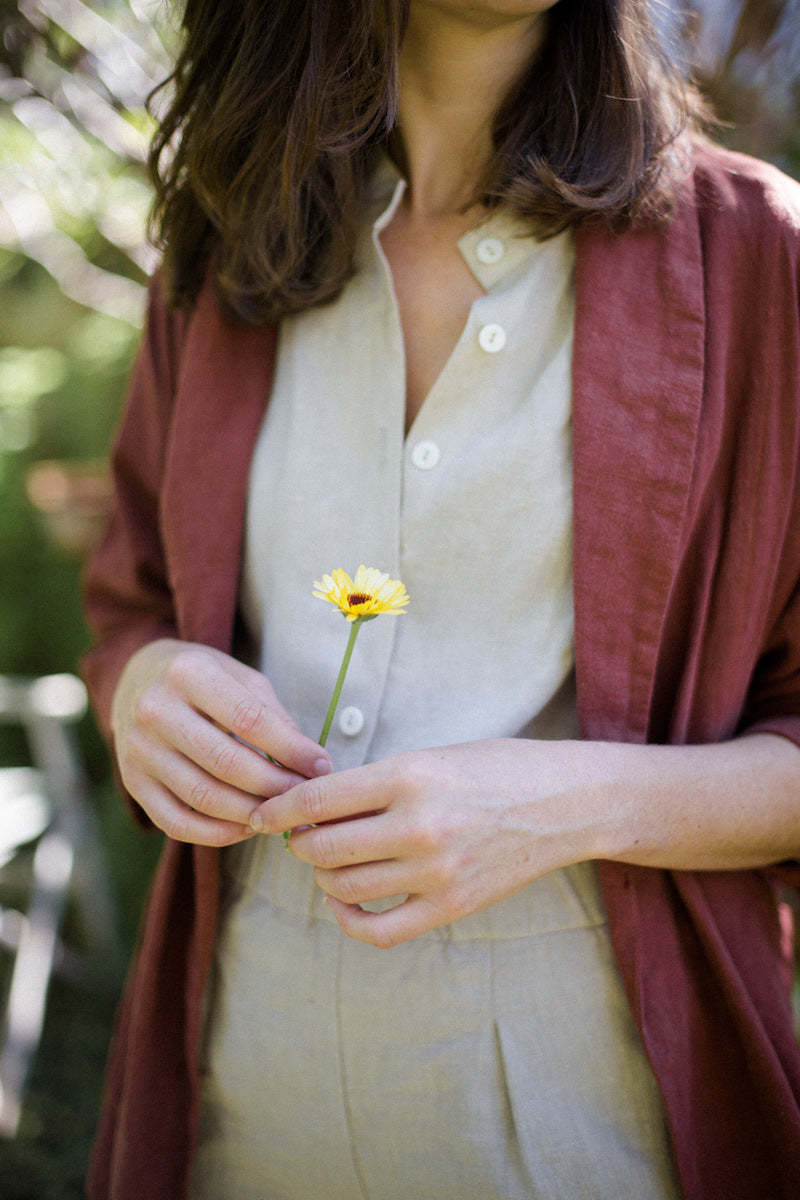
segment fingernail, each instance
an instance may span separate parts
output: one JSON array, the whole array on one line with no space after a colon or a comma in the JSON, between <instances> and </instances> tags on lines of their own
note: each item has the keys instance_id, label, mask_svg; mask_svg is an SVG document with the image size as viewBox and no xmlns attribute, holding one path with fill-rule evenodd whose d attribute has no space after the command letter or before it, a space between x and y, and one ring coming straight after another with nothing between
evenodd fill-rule
<instances>
[{"instance_id":1,"label":"fingernail","mask_svg":"<svg viewBox=\"0 0 800 1200\"><path fill-rule=\"evenodd\" d=\"M250 817L249 822L250 828L255 832L260 832L264 829L263 821L260 810L256 809Z\"/></svg>"},{"instance_id":2,"label":"fingernail","mask_svg":"<svg viewBox=\"0 0 800 1200\"><path fill-rule=\"evenodd\" d=\"M326 775L331 772L332 766L330 760L326 757L319 757L314 764L314 772L315 776L321 776Z\"/></svg>"}]
</instances>

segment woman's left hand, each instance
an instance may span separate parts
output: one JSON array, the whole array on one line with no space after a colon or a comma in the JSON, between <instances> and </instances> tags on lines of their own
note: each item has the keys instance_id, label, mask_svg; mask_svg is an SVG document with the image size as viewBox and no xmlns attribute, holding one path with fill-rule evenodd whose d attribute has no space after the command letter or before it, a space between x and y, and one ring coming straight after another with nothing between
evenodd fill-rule
<instances>
[{"instance_id":1,"label":"woman's left hand","mask_svg":"<svg viewBox=\"0 0 800 1200\"><path fill-rule=\"evenodd\" d=\"M552 868L596 855L600 845L588 828L587 814L577 811L574 800L578 779L566 748L577 743L536 743L508 740L478 742L408 753L304 783L267 802L258 809L264 833L292 830L290 848L295 857L313 865L315 877L345 933L377 946L389 947L496 903ZM362 903L407 893L406 901L380 915L360 909Z\"/></svg>"},{"instance_id":2,"label":"woman's left hand","mask_svg":"<svg viewBox=\"0 0 800 1200\"><path fill-rule=\"evenodd\" d=\"M310 864L340 925L348 935L379 947L390 947L501 901L548 871L596 857L677 870L731 870L757 868L787 859L800 860L800 749L786 738L770 733L755 733L717 744L678 747L579 741L490 740L406 753L353 769L304 781L257 807L250 825L261 833L292 831L289 846L296 857ZM364 911L360 904L405 894L408 899L383 913Z\"/></svg>"}]
</instances>

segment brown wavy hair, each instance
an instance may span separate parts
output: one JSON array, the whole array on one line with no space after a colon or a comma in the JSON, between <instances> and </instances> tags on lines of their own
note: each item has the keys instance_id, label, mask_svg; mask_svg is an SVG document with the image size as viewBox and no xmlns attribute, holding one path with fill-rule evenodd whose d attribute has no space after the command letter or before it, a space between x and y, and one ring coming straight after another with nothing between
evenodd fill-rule
<instances>
[{"instance_id":1,"label":"brown wavy hair","mask_svg":"<svg viewBox=\"0 0 800 1200\"><path fill-rule=\"evenodd\" d=\"M352 274L353 247L371 150L388 139L397 120L397 61L411 0L184 0L182 48L168 83L170 100L153 142L150 163L157 194L152 217L154 239L163 249L167 291L174 305L191 305L211 264L218 298L230 316L250 324L265 323L335 297ZM503 201L530 221L532 232L544 238L592 217L623 226L638 216L665 218L673 211L681 181L676 142L703 114L693 87L666 56L647 16L647 0L561 0L546 14L545 42L495 118L494 154L474 199L490 207Z\"/></svg>"}]
</instances>

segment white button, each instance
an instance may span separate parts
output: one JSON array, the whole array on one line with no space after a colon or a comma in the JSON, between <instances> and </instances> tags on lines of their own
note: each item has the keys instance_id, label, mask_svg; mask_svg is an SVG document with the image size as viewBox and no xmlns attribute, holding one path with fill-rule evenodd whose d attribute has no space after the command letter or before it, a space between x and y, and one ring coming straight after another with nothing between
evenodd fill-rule
<instances>
[{"instance_id":1,"label":"white button","mask_svg":"<svg viewBox=\"0 0 800 1200\"><path fill-rule=\"evenodd\" d=\"M497 237L488 236L481 239L478 243L475 250L476 256L481 263L488 265L498 262L503 256L505 252L505 244Z\"/></svg>"},{"instance_id":2,"label":"white button","mask_svg":"<svg viewBox=\"0 0 800 1200\"><path fill-rule=\"evenodd\" d=\"M497 324L487 324L480 331L478 338L479 343L482 349L488 353L496 353L502 350L506 344L507 336L503 327Z\"/></svg>"},{"instance_id":3,"label":"white button","mask_svg":"<svg viewBox=\"0 0 800 1200\"><path fill-rule=\"evenodd\" d=\"M411 461L419 470L429 470L435 468L439 463L441 456L441 452L439 447L435 442L429 441L421 441L415 445L411 453Z\"/></svg>"},{"instance_id":4,"label":"white button","mask_svg":"<svg viewBox=\"0 0 800 1200\"><path fill-rule=\"evenodd\" d=\"M347 736L353 737L359 734L363 728L364 724L364 716L362 712L358 707L352 706L348 706L341 711L338 721L341 732Z\"/></svg>"}]
</instances>

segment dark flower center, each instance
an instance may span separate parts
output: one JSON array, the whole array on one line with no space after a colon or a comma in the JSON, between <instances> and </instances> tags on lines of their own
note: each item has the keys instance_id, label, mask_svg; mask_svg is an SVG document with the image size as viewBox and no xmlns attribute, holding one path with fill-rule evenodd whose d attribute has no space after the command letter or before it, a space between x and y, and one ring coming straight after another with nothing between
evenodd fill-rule
<instances>
[{"instance_id":1,"label":"dark flower center","mask_svg":"<svg viewBox=\"0 0 800 1200\"><path fill-rule=\"evenodd\" d=\"M354 593L352 594L348 594L347 600L349 606L357 606L369 602L372 598L369 594L361 593Z\"/></svg>"}]
</instances>

